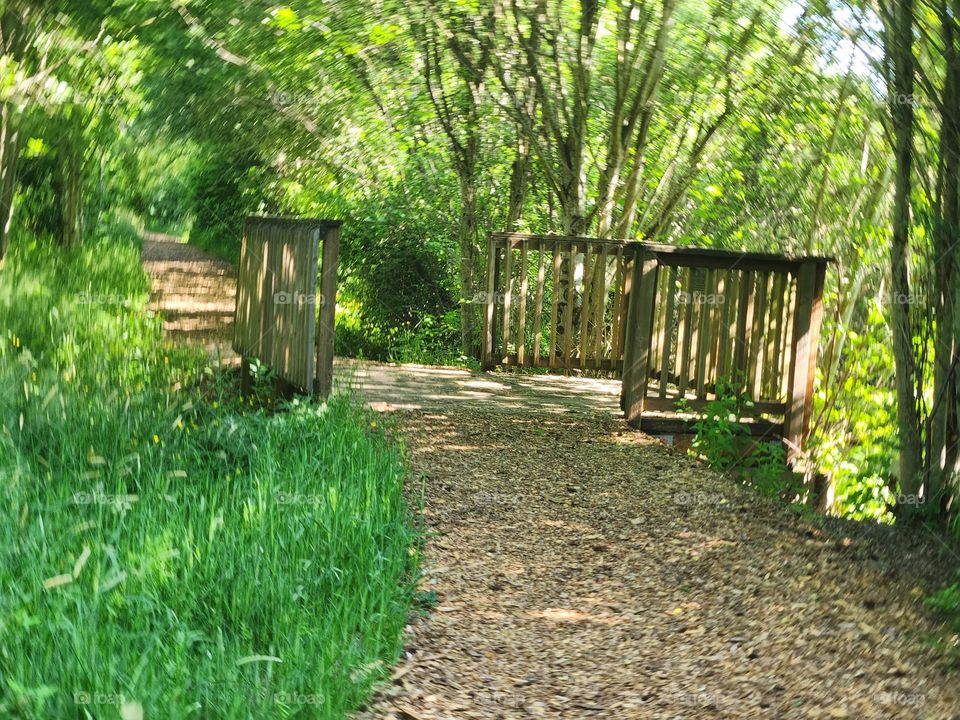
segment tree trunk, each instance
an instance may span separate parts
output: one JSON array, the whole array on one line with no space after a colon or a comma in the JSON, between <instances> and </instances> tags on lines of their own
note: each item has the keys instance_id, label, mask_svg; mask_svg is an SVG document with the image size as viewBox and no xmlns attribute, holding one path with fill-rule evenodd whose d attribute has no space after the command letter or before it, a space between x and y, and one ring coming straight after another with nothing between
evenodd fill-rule
<instances>
[{"instance_id":1,"label":"tree trunk","mask_svg":"<svg viewBox=\"0 0 960 720\"><path fill-rule=\"evenodd\" d=\"M4 258L8 247L12 220L16 186L18 153L18 133L16 111L10 103L3 103L0 109L0 261Z\"/></svg>"},{"instance_id":2,"label":"tree trunk","mask_svg":"<svg viewBox=\"0 0 960 720\"><path fill-rule=\"evenodd\" d=\"M930 434L929 455L926 459L928 478L926 490L930 501L942 502L958 466L958 433L960 429L960 385L957 381L960 331L960 254L957 245L960 240L960 120L954 110L960 101L960 40L953 25L953 20L944 2L941 8L941 22L946 68L940 101L941 117L937 198L933 208L935 217L934 244L936 283L936 297L931 304L936 318L936 335L934 362L934 404L929 422Z\"/></svg>"},{"instance_id":3,"label":"tree trunk","mask_svg":"<svg viewBox=\"0 0 960 720\"><path fill-rule=\"evenodd\" d=\"M61 211L61 244L65 247L71 247L79 243L81 230L82 184L82 165L78 151L74 148L68 148L63 159L64 164L60 199Z\"/></svg>"},{"instance_id":4,"label":"tree trunk","mask_svg":"<svg viewBox=\"0 0 960 720\"><path fill-rule=\"evenodd\" d=\"M508 233L517 231L523 212L527 189L530 166L530 158L529 145L524 137L519 137L516 154L511 170L509 193L509 202L506 226Z\"/></svg>"},{"instance_id":5,"label":"tree trunk","mask_svg":"<svg viewBox=\"0 0 960 720\"><path fill-rule=\"evenodd\" d=\"M910 198L914 116L912 104L914 69L912 52L913 0L895 0L886 34L886 52L893 65L893 80L888 90L894 139L895 175L895 197L892 222L891 265L891 291L894 301L890 306L896 376L897 416L900 446L899 475L902 493L915 495L920 491L922 449L915 389L916 367L909 310L910 286L908 272L908 252L911 218Z\"/></svg>"},{"instance_id":6,"label":"tree trunk","mask_svg":"<svg viewBox=\"0 0 960 720\"><path fill-rule=\"evenodd\" d=\"M477 222L476 195L476 182L473 171L462 173L460 178L461 200L461 207L458 231L458 241L460 252L461 316L461 341L463 354L469 357L480 357L479 316L477 298L477 262L478 254L476 246Z\"/></svg>"}]
</instances>

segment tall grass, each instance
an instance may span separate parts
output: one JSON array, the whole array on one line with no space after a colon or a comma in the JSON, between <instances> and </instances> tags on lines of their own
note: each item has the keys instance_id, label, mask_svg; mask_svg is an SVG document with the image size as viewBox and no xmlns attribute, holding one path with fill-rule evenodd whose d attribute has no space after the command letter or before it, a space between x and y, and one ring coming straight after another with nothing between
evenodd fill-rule
<instances>
[{"instance_id":1,"label":"tall grass","mask_svg":"<svg viewBox=\"0 0 960 720\"><path fill-rule=\"evenodd\" d=\"M197 355L162 347L158 322L144 311L147 287L134 248L108 243L63 254L28 245L15 250L0 273L0 684L0 717L39 718L274 718L341 718L361 701L397 654L416 572L415 533L403 498L403 460L370 416L341 398L327 404L297 403L270 414L237 400L230 386Z\"/></svg>"}]
</instances>

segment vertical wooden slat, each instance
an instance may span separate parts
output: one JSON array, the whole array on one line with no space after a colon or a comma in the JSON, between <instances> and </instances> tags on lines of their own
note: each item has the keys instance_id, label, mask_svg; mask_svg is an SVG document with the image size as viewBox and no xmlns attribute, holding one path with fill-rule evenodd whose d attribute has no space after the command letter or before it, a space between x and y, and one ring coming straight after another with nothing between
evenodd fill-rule
<instances>
[{"instance_id":1,"label":"vertical wooden slat","mask_svg":"<svg viewBox=\"0 0 960 720\"><path fill-rule=\"evenodd\" d=\"M595 272L597 284L595 295L594 334L594 353L597 370L601 369L604 353L604 336L607 299L606 274L607 274L608 256L607 246L603 244L599 260L599 264Z\"/></svg>"},{"instance_id":2,"label":"vertical wooden slat","mask_svg":"<svg viewBox=\"0 0 960 720\"><path fill-rule=\"evenodd\" d=\"M618 343L619 349L618 353L621 373L625 370L625 361L624 356L625 352L627 328L627 317L629 309L630 297L633 290L633 282L634 278L633 267L636 261L637 252L632 248L629 252L624 251L622 274L623 287L621 296L620 311L620 325ZM623 393L621 393L621 407L623 407Z\"/></svg>"},{"instance_id":3,"label":"vertical wooden slat","mask_svg":"<svg viewBox=\"0 0 960 720\"><path fill-rule=\"evenodd\" d=\"M671 345L672 341L673 322L676 300L676 286L677 268L671 268L665 274L663 281L665 287L666 299L665 324L663 338L663 346L661 350L661 363L659 397L663 398L667 397L667 391L670 378Z\"/></svg>"},{"instance_id":4,"label":"vertical wooden slat","mask_svg":"<svg viewBox=\"0 0 960 720\"><path fill-rule=\"evenodd\" d=\"M759 384L762 371L762 361L763 331L765 323L768 273L759 271L756 275L756 295L750 344L749 359L750 370L748 386L751 398L755 401L759 399Z\"/></svg>"},{"instance_id":5,"label":"vertical wooden slat","mask_svg":"<svg viewBox=\"0 0 960 720\"><path fill-rule=\"evenodd\" d=\"M822 317L822 293L825 271L825 264L812 260L805 260L800 264L797 280L797 297L793 336L794 356L791 365L791 382L789 406L785 424L785 435L789 445L788 456L792 459L803 444L812 412L815 371Z\"/></svg>"},{"instance_id":6,"label":"vertical wooden slat","mask_svg":"<svg viewBox=\"0 0 960 720\"><path fill-rule=\"evenodd\" d=\"M699 323L697 353L696 388L697 399L706 399L706 378L709 361L711 342L710 328L711 310L710 297L712 290L715 271L709 268L705 273L704 290L697 300L700 312Z\"/></svg>"},{"instance_id":7,"label":"vertical wooden slat","mask_svg":"<svg viewBox=\"0 0 960 720\"><path fill-rule=\"evenodd\" d=\"M690 378L690 369L691 345L693 329L693 306L691 294L693 275L693 269L688 267L683 269L681 277L680 297L685 300L681 311L680 339L681 343L680 352L678 356L679 373L678 388L678 398L684 398Z\"/></svg>"},{"instance_id":8,"label":"vertical wooden slat","mask_svg":"<svg viewBox=\"0 0 960 720\"><path fill-rule=\"evenodd\" d=\"M785 275L779 272L775 274L772 289L771 318L769 330L770 337L767 363L769 370L764 389L765 397L772 401L776 399L777 394L776 389L781 381L779 372L781 365L784 299Z\"/></svg>"},{"instance_id":9,"label":"vertical wooden slat","mask_svg":"<svg viewBox=\"0 0 960 720\"><path fill-rule=\"evenodd\" d=\"M513 273L513 249L511 241L507 240L505 244L505 265L504 276L502 354L501 364L509 365L509 344L511 336L511 315L512 295Z\"/></svg>"},{"instance_id":10,"label":"vertical wooden slat","mask_svg":"<svg viewBox=\"0 0 960 720\"><path fill-rule=\"evenodd\" d=\"M581 300L579 324L579 366L581 370L585 370L589 349L589 326L590 304L590 291L592 287L592 279L590 275L590 244L584 242L582 280L580 295Z\"/></svg>"},{"instance_id":11,"label":"vertical wooden slat","mask_svg":"<svg viewBox=\"0 0 960 720\"><path fill-rule=\"evenodd\" d=\"M487 266L486 291L484 299L484 325L483 332L482 365L485 369L490 369L494 364L493 357L494 345L495 312L497 293L497 259L499 251L495 241L491 236L487 244L488 251Z\"/></svg>"},{"instance_id":12,"label":"vertical wooden slat","mask_svg":"<svg viewBox=\"0 0 960 720\"><path fill-rule=\"evenodd\" d=\"M622 303L624 250L621 245L617 250L614 260L613 296L611 316L611 333L610 337L611 351L611 367L615 370L620 359L621 343L620 338Z\"/></svg>"},{"instance_id":13,"label":"vertical wooden slat","mask_svg":"<svg viewBox=\"0 0 960 720\"><path fill-rule=\"evenodd\" d=\"M722 305L719 299L723 295L726 271L722 269L716 269L713 274L708 301L709 316L708 323L708 330L709 342L707 348L705 379L706 387L712 391L716 389L719 349Z\"/></svg>"},{"instance_id":14,"label":"vertical wooden slat","mask_svg":"<svg viewBox=\"0 0 960 720\"><path fill-rule=\"evenodd\" d=\"M528 241L524 238L521 248L520 279L520 293L518 301L518 326L517 349L517 364L521 366L525 365L526 321L526 311L529 275L528 268Z\"/></svg>"},{"instance_id":15,"label":"vertical wooden slat","mask_svg":"<svg viewBox=\"0 0 960 720\"><path fill-rule=\"evenodd\" d=\"M553 269L551 285L551 307L550 334L548 351L549 355L549 367L554 368L558 366L556 354L557 349L558 311L559 299L561 288L562 254L559 242L555 242L553 249Z\"/></svg>"},{"instance_id":16,"label":"vertical wooden slat","mask_svg":"<svg viewBox=\"0 0 960 720\"><path fill-rule=\"evenodd\" d=\"M305 342L308 351L305 355L304 372L307 382L306 392L311 395L315 388L316 358L316 314L312 307L309 313L305 314L306 322ZM305 269L307 286L315 303L322 307L325 301L322 291L318 292L317 281L317 270L320 259L319 253L321 230L317 227L310 231L309 247L310 249L308 269Z\"/></svg>"},{"instance_id":17,"label":"vertical wooden slat","mask_svg":"<svg viewBox=\"0 0 960 720\"><path fill-rule=\"evenodd\" d=\"M319 289L322 300L318 320L318 349L316 370L317 374L316 388L320 397L327 397L331 393L333 374L333 362L335 354L335 322L337 271L340 237L340 225L327 227L323 237L320 285Z\"/></svg>"},{"instance_id":18,"label":"vertical wooden slat","mask_svg":"<svg viewBox=\"0 0 960 720\"><path fill-rule=\"evenodd\" d=\"M745 389L749 380L749 333L752 328L754 308L754 274L751 270L741 273L737 324L736 328L734 360L732 378L738 387Z\"/></svg>"},{"instance_id":19,"label":"vertical wooden slat","mask_svg":"<svg viewBox=\"0 0 960 720\"><path fill-rule=\"evenodd\" d=\"M564 320L563 353L564 367L572 370L572 345L574 332L573 325L573 307L575 287L575 269L576 244L572 241L567 243L568 252L567 263L567 275L566 304L564 310Z\"/></svg>"},{"instance_id":20,"label":"vertical wooden slat","mask_svg":"<svg viewBox=\"0 0 960 720\"><path fill-rule=\"evenodd\" d=\"M545 279L545 264L546 252L542 239L537 242L539 247L538 258L537 283L535 293L533 330L534 334L533 361L534 366L539 366L541 362L541 349L543 302Z\"/></svg>"},{"instance_id":21,"label":"vertical wooden slat","mask_svg":"<svg viewBox=\"0 0 960 720\"><path fill-rule=\"evenodd\" d=\"M665 298L664 294L665 290L665 280L669 273L664 272L663 279L658 284L657 291L654 298L654 318L651 331L651 345L649 363L649 368L654 369L659 368L659 360L661 352L662 342L662 334L664 322ZM657 374L657 382L658 384L657 393L659 393L659 374Z\"/></svg>"},{"instance_id":22,"label":"vertical wooden slat","mask_svg":"<svg viewBox=\"0 0 960 720\"><path fill-rule=\"evenodd\" d=\"M784 351L782 361L782 370L779 391L779 397L782 402L789 402L790 398L791 372L791 363L795 348L793 344L794 330L794 319L796 311L796 302L797 298L796 287L796 272L791 272L787 279L784 339Z\"/></svg>"},{"instance_id":23,"label":"vertical wooden slat","mask_svg":"<svg viewBox=\"0 0 960 720\"><path fill-rule=\"evenodd\" d=\"M730 326L732 307L734 303L732 299L735 295L734 285L737 275L735 271L729 270L724 272L722 280L722 287L718 289L719 295L718 300L723 300L719 309L717 358L715 386L725 379L727 372L731 337Z\"/></svg>"}]
</instances>

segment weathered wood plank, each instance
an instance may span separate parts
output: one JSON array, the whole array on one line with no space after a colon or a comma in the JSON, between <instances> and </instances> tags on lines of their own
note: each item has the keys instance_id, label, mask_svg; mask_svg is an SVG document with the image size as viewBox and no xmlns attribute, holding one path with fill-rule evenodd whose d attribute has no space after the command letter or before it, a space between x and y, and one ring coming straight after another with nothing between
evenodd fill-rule
<instances>
[{"instance_id":1,"label":"weathered wood plank","mask_svg":"<svg viewBox=\"0 0 960 720\"><path fill-rule=\"evenodd\" d=\"M814 379L822 317L822 292L826 265L813 261L806 261L801 265L797 278L797 298L793 341L795 352L791 365L791 387L786 422L785 438L789 444L788 456L793 457L803 445L812 412Z\"/></svg>"},{"instance_id":2,"label":"weathered wood plank","mask_svg":"<svg viewBox=\"0 0 960 720\"><path fill-rule=\"evenodd\" d=\"M558 366L556 353L557 349L558 317L558 310L561 287L560 281L562 266L562 252L556 243L552 249L553 257L553 270L551 278L551 309L550 332L548 351L549 359L549 367L554 368Z\"/></svg>"},{"instance_id":3,"label":"weathered wood plank","mask_svg":"<svg viewBox=\"0 0 960 720\"><path fill-rule=\"evenodd\" d=\"M318 350L316 370L317 374L316 390L320 397L328 397L332 389L333 371L333 362L335 354L335 320L337 279L340 235L340 225L326 228L323 244L321 260L321 276L319 289L321 302L318 320Z\"/></svg>"},{"instance_id":4,"label":"weathered wood plank","mask_svg":"<svg viewBox=\"0 0 960 720\"><path fill-rule=\"evenodd\" d=\"M663 345L661 356L661 368L660 375L659 396L664 399L667 395L667 390L670 379L672 338L675 307L677 294L676 287L677 268L672 268L665 269L664 276L664 281L666 296L665 325Z\"/></svg>"},{"instance_id":5,"label":"weathered wood plank","mask_svg":"<svg viewBox=\"0 0 960 720\"><path fill-rule=\"evenodd\" d=\"M542 324L543 308L543 303L545 280L545 265L546 251L541 247L538 253L538 259L537 280L534 304L534 317L533 324L534 340L533 353L535 365L539 365L541 354L541 340L543 332Z\"/></svg>"},{"instance_id":6,"label":"weathered wood plank","mask_svg":"<svg viewBox=\"0 0 960 720\"><path fill-rule=\"evenodd\" d=\"M503 295L503 312L502 353L501 364L508 364L508 357L510 353L509 346L511 335L511 316L513 273L513 247L506 247L505 252Z\"/></svg>"},{"instance_id":7,"label":"weathered wood plank","mask_svg":"<svg viewBox=\"0 0 960 720\"><path fill-rule=\"evenodd\" d=\"M625 414L627 421L636 427L641 427L643 411L647 393L649 369L649 354L653 321L654 301L657 285L658 263L655 257L648 257L641 253L637 258L634 265L634 280L636 291L632 293L628 315L628 335L624 362Z\"/></svg>"},{"instance_id":8,"label":"weathered wood plank","mask_svg":"<svg viewBox=\"0 0 960 720\"><path fill-rule=\"evenodd\" d=\"M690 378L690 369L691 347L693 328L693 308L690 299L693 269L688 267L682 270L681 281L679 296L684 302L681 308L681 323L680 327L681 347L678 356L678 397L685 397Z\"/></svg>"},{"instance_id":9,"label":"weathered wood plank","mask_svg":"<svg viewBox=\"0 0 960 720\"><path fill-rule=\"evenodd\" d=\"M494 366L494 349L495 313L497 301L497 276L499 249L497 245L491 242L488 248L486 291L484 299L484 318L482 356L482 364L485 370Z\"/></svg>"},{"instance_id":10,"label":"weathered wood plank","mask_svg":"<svg viewBox=\"0 0 960 720\"><path fill-rule=\"evenodd\" d=\"M518 301L518 325L517 348L517 356L522 365L526 352L526 312L528 289L529 276L528 267L528 241L522 242L521 251L520 274L520 293Z\"/></svg>"},{"instance_id":11,"label":"weathered wood plank","mask_svg":"<svg viewBox=\"0 0 960 720\"><path fill-rule=\"evenodd\" d=\"M589 245L584 248L582 266L582 282L580 294L581 302L580 311L578 359L581 371L586 369L586 362L589 349L589 335L588 326L590 311L590 299L592 280L590 273Z\"/></svg>"}]
</instances>

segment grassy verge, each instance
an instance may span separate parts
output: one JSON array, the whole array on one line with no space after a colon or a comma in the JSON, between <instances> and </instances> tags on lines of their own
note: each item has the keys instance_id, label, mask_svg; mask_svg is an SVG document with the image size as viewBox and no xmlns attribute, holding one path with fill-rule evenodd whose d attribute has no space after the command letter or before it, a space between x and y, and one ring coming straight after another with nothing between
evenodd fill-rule
<instances>
[{"instance_id":1,"label":"grassy verge","mask_svg":"<svg viewBox=\"0 0 960 720\"><path fill-rule=\"evenodd\" d=\"M133 247L107 242L64 254L21 244L0 271L0 588L0 717L340 718L362 701L398 653L416 569L415 533L403 498L403 460L372 418L346 401L295 404L269 414L238 401L232 389L195 354L162 348L158 323L144 311L148 288Z\"/></svg>"}]
</instances>

